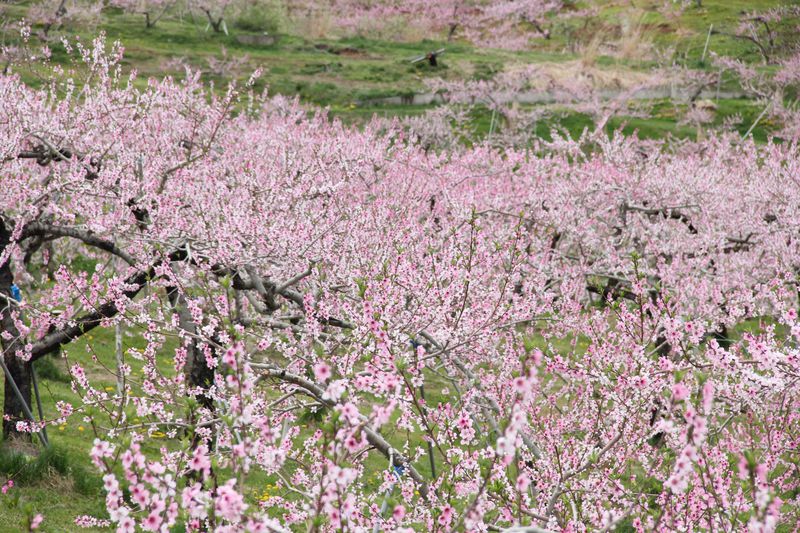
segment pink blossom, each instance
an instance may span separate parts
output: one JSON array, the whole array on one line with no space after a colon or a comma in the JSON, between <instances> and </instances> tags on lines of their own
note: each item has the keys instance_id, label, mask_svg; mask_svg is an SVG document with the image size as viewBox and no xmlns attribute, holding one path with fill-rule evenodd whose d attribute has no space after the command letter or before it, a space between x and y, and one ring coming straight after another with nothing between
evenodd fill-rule
<instances>
[{"instance_id":1,"label":"pink blossom","mask_svg":"<svg viewBox=\"0 0 800 533\"><path fill-rule=\"evenodd\" d=\"M193 455L188 464L189 468L193 471L202 472L204 477L209 475L211 466L211 462L207 454L208 451L206 445L202 445L195 448Z\"/></svg>"},{"instance_id":2,"label":"pink blossom","mask_svg":"<svg viewBox=\"0 0 800 533\"><path fill-rule=\"evenodd\" d=\"M690 392L688 388L682 383L675 383L672 388L673 401L677 402L682 401L688 398Z\"/></svg>"},{"instance_id":3,"label":"pink blossom","mask_svg":"<svg viewBox=\"0 0 800 533\"><path fill-rule=\"evenodd\" d=\"M330 366L323 362L320 362L314 365L314 374L317 381L321 383L325 383L331 376L331 371Z\"/></svg>"},{"instance_id":4,"label":"pink blossom","mask_svg":"<svg viewBox=\"0 0 800 533\"><path fill-rule=\"evenodd\" d=\"M397 505L394 509L392 513L392 516L395 521L400 522L404 517L406 513L405 507L402 505Z\"/></svg>"}]
</instances>

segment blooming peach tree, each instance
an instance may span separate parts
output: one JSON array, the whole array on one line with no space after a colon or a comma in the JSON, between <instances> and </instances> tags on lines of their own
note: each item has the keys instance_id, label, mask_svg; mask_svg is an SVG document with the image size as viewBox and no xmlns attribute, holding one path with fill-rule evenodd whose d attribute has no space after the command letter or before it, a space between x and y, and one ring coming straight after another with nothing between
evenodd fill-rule
<instances>
[{"instance_id":1,"label":"blooming peach tree","mask_svg":"<svg viewBox=\"0 0 800 533\"><path fill-rule=\"evenodd\" d=\"M121 49L99 40L74 50L90 74L84 84L71 74L34 89L13 75L0 78L0 171L6 191L0 204L0 273L3 361L7 368L3 434L20 439L71 417L86 417L94 435L88 454L104 480L106 514L75 519L78 526L111 526L120 531L337 531L490 531L525 526L529 531L682 530L770 531L800 521L798 295L798 146L790 144L757 145L728 138L669 147L595 132L575 140L561 137L528 150L497 150L485 144L438 154L374 126L354 130L285 98L252 95L249 85L214 94L196 76L137 84L120 68ZM79 402L58 403L58 419L40 419L31 414L32 363L61 346ZM115 364L86 338L90 331L120 325L142 339ZM120 383L117 391L100 388L94 371L105 367ZM76 340L86 341L89 355L78 358Z\"/></svg>"}]
</instances>

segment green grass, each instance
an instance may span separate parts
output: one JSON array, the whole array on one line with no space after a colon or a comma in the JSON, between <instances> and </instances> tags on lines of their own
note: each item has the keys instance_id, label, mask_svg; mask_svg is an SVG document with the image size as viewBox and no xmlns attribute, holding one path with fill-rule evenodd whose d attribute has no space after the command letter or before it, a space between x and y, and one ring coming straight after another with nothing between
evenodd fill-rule
<instances>
[{"instance_id":1,"label":"green grass","mask_svg":"<svg viewBox=\"0 0 800 533\"><path fill-rule=\"evenodd\" d=\"M462 77L471 72L474 65L491 65L499 67L511 61L556 61L564 59L562 54L535 52L520 54L491 50L478 50L466 44L427 40L413 43L402 43L357 37L341 39L308 39L284 33L275 35L276 43L264 46L243 44L237 38L254 33L232 28L230 35L205 30L205 21L164 19L153 28L146 28L142 17L111 9L106 11L98 28L103 30L110 41L121 40L125 47L124 65L137 69L141 77L183 74L178 67L166 68L165 63L172 59L183 58L193 67L206 69L208 58L220 56L223 47L231 54L250 58L240 72L244 78L255 68L263 68L263 84L275 92L300 95L306 101L321 105L346 105L359 100L408 93L423 90L422 80L427 77ZM409 63L412 58L445 45L447 49L442 67L436 69ZM11 18L23 18L30 1L6 7ZM67 28L66 33L88 42L97 32L76 28ZM56 61L62 58L60 43L51 43Z\"/></svg>"}]
</instances>

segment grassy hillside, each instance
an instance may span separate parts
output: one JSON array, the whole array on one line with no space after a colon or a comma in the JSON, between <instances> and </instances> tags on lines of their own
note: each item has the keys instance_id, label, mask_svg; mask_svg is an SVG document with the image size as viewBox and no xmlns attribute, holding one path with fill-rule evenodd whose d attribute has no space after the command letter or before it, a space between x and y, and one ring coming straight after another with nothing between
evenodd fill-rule
<instances>
[{"instance_id":1,"label":"grassy hillside","mask_svg":"<svg viewBox=\"0 0 800 533\"><path fill-rule=\"evenodd\" d=\"M111 40L120 40L125 46L125 65L139 72L141 84L148 76L183 75L183 63L203 71L206 80L221 86L231 77L245 78L258 67L264 72L258 84L274 93L300 96L302 101L329 108L333 114L347 121L361 122L373 116L401 116L424 112L419 106L381 100L392 97L407 97L425 90L424 79L441 77L447 79L487 78L516 65L537 63L553 71L577 73L589 70L606 79L625 79L632 72L651 69L661 57L695 69L710 69L709 53L738 57L758 64L761 58L753 43L717 34L710 38L706 62L701 60L710 26L727 33L734 31L743 10L768 8L781 4L776 0L705 0L702 8L690 7L677 17L655 10L661 3L651 0L605 0L592 4L600 7L595 16L551 20L552 39L538 39L530 51L518 52L479 48L462 41L406 39L410 36L377 35L319 38L285 19L279 11L242 14L230 21L228 34L211 30L205 20L183 9L161 19L154 28L147 28L141 15L127 14L118 9L106 8L96 27L86 29L68 25L55 33L50 43L55 63L66 59L56 35L60 34L86 41L102 29ZM632 120L628 129L638 128L644 135L659 137L669 132L682 137L693 133L662 115L651 120ZM744 119L759 113L744 102L718 102L720 117L742 112ZM24 18L33 2L23 1L2 6L5 19L12 21ZM424 61L412 64L411 59L440 48L447 48L437 68ZM580 117L569 117L554 124L572 131L582 124ZM789 27L777 29L781 39L792 39ZM722 89L735 88L733 81L724 79ZM22 72L28 83L37 83L36 76L27 76ZM15 39L13 32L7 32L6 41ZM548 132L553 124L544 124L542 130ZM757 138L766 136L762 130L756 132ZM587 7L578 1L574 9Z\"/></svg>"}]
</instances>

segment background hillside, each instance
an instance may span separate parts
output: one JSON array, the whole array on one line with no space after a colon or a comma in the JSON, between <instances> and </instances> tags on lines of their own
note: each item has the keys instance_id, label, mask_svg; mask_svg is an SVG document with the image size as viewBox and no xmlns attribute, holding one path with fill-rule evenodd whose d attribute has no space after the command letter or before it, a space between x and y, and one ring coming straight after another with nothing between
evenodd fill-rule
<instances>
[{"instance_id":1,"label":"background hillside","mask_svg":"<svg viewBox=\"0 0 800 533\"><path fill-rule=\"evenodd\" d=\"M183 76L185 66L202 72L203 79L223 87L230 79L245 79L258 68L262 73L255 87L267 87L271 93L299 97L302 102L330 109L331 114L349 122L367 121L374 115L384 117L418 115L433 105L413 95L430 95L426 82L437 78L450 81L491 79L502 72L534 64L566 81L573 77L590 77L597 87L610 93L622 91L639 75L664 66L679 67L703 73L716 73L713 56L734 57L769 72L757 45L735 33L748 14L780 6L779 0L704 0L699 7L693 2L660 2L651 0L567 2L566 17L548 15L548 38L535 38L525 50L508 50L476 45L457 33L449 41L445 35L398 22L379 29L337 27L330 13L307 15L275 0L247 2L227 10L223 28L216 32L201 9L176 2L165 4L164 14L153 27L146 27L144 15L109 6L98 13L65 16L50 29L46 38L40 36L46 24L36 23L38 11L57 10L61 2L12 2L0 4L0 20L4 20L2 41L11 46L19 43L18 23L23 19L33 24L30 47L49 46L53 63L67 61L59 40L64 37L89 41L101 30L110 41L121 40L125 49L124 65L138 72L140 85L150 76ZM695 137L698 130L679 121L687 102L672 98L666 89L652 99L653 111L648 117L619 117L609 121L609 131L624 125L627 133L636 130L644 137ZM761 110L742 94L736 77L724 73L707 92L715 106L714 124L720 125L730 116L741 115L741 129L744 133ZM566 112L537 126L544 137L553 125L563 126L574 136L590 123L582 113ZM792 20L774 25L775 38L781 50L790 50L798 40ZM476 128L485 133L490 127L489 113L476 113ZM444 48L436 66L414 59ZM28 83L37 84L37 75L21 66L17 69ZM755 138L763 140L770 128L763 122L754 131ZM37 20L53 20L40 15Z\"/></svg>"}]
</instances>

